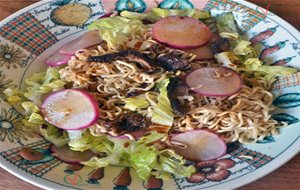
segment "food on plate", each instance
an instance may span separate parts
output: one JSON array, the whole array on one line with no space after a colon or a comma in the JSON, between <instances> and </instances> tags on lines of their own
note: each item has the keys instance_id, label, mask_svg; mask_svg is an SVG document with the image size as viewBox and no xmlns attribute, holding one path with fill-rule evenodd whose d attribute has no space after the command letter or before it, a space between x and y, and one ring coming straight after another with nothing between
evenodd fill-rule
<instances>
[{"instance_id":1,"label":"food on plate","mask_svg":"<svg viewBox=\"0 0 300 190\"><path fill-rule=\"evenodd\" d=\"M273 120L269 112L274 109L272 105L273 96L269 88L277 78L295 73L297 70L289 67L264 65L249 41L240 36L232 13L222 14L216 17L218 32L213 32L203 21L211 17L209 13L197 10L170 10L155 8L147 13L137 13L126 11L106 15L91 23L83 35L57 49L45 62L49 67L45 72L36 73L25 80L26 86L23 90L9 88L4 91L8 101L24 116L22 121L28 132L38 132L47 140L52 143L51 150L54 156L65 162L85 165L96 168L100 168L115 165L135 168L138 176L144 180L153 179L167 179L173 174L180 177L190 177L196 171L194 166L186 161L205 161L220 158L226 153L227 143L236 142L245 144L254 143L269 136L278 134L278 129L287 124ZM23 156L27 155L24 149Z\"/></svg>"}]
</instances>

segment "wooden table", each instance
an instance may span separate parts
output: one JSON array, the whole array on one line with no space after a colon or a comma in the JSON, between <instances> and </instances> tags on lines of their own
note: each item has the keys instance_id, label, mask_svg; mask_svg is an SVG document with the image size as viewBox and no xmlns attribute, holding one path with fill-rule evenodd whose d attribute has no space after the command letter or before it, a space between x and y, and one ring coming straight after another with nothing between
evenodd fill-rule
<instances>
[{"instance_id":1,"label":"wooden table","mask_svg":"<svg viewBox=\"0 0 300 190\"><path fill-rule=\"evenodd\" d=\"M262 190L266 189L279 190L281 189L294 190L300 189L300 154L286 164L277 170L273 172L265 177L243 187L239 188L239 190L255 190L259 189ZM265 8L269 6L271 11L275 13L289 22L293 25L300 31L300 0L248 0L259 5ZM0 168L0 190L18 190L22 189L27 190L36 190L41 189L32 185L19 179ZM0 0L0 21L11 14L33 3L37 2L37 0Z\"/></svg>"}]
</instances>

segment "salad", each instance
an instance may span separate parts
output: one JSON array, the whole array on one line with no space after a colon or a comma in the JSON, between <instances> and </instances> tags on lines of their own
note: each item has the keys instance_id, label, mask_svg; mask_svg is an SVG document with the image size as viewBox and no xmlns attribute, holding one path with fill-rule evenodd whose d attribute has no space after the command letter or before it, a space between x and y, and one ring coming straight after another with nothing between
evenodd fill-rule
<instances>
[{"instance_id":1,"label":"salad","mask_svg":"<svg viewBox=\"0 0 300 190\"><path fill-rule=\"evenodd\" d=\"M232 13L225 13L214 18L207 12L192 9L184 10L170 10L155 8L145 14L126 11L113 13L103 16L88 26L88 30L80 37L64 45L44 62L50 67L44 72L36 73L25 80L26 88L22 90L8 87L4 92L8 100L24 117L22 121L29 133L38 133L51 143L51 150L57 158L68 163L75 163L97 168L106 167L110 165L132 167L141 179L146 180L153 176L163 179L169 179L171 174L182 177L191 177L196 172L194 165L186 163L216 159L225 155L229 142L254 143L269 136L278 134L278 128L286 126L284 122L280 123L271 118L273 96L269 91L273 83L279 77L294 74L297 70L289 67L264 65L249 41L242 38ZM207 25L213 20L213 24Z\"/></svg>"}]
</instances>

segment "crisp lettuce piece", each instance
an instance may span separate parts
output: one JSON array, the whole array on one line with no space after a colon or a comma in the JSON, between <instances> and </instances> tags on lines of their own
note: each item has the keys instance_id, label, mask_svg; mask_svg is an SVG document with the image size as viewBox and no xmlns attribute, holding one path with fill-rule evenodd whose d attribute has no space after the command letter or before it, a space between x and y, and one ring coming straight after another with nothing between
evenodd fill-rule
<instances>
[{"instance_id":1,"label":"crisp lettuce piece","mask_svg":"<svg viewBox=\"0 0 300 190\"><path fill-rule=\"evenodd\" d=\"M21 105L22 107L25 111L25 113L34 113L39 112L39 109L33 102L29 101L25 101L27 102L22 102Z\"/></svg>"},{"instance_id":2,"label":"crisp lettuce piece","mask_svg":"<svg viewBox=\"0 0 300 190\"><path fill-rule=\"evenodd\" d=\"M283 66L274 66L265 65L258 67L256 70L256 71L268 74L268 75L279 76L285 76L290 75L297 72L297 69L289 67Z\"/></svg>"},{"instance_id":3,"label":"crisp lettuce piece","mask_svg":"<svg viewBox=\"0 0 300 190\"><path fill-rule=\"evenodd\" d=\"M102 39L106 41L108 45L108 47L112 49L116 49L130 39L131 36L139 34L144 27L145 29L145 25L139 20L135 19L130 19L118 16L113 17L103 18L102 18L91 23L88 27L89 30L98 30Z\"/></svg>"},{"instance_id":4,"label":"crisp lettuce piece","mask_svg":"<svg viewBox=\"0 0 300 190\"><path fill-rule=\"evenodd\" d=\"M257 71L258 68L262 66L262 62L257 58L249 58L251 59L247 59L243 64L244 65L244 69L247 71Z\"/></svg>"},{"instance_id":5,"label":"crisp lettuce piece","mask_svg":"<svg viewBox=\"0 0 300 190\"><path fill-rule=\"evenodd\" d=\"M125 104L124 108L127 109L131 110L132 111L136 111L137 109L141 109L149 107L150 104L149 103L145 97L143 96L136 96L138 97L126 98L125 98L121 100L125 102Z\"/></svg>"},{"instance_id":6,"label":"crisp lettuce piece","mask_svg":"<svg viewBox=\"0 0 300 190\"><path fill-rule=\"evenodd\" d=\"M158 102L154 109L153 113L151 117L151 122L157 124L159 124L167 126L171 126L173 125L174 115L172 111L172 109L170 101L168 98L168 96L167 87L169 83L169 79L164 79L159 86L160 86L159 89L160 93L157 99L158 99Z\"/></svg>"},{"instance_id":7,"label":"crisp lettuce piece","mask_svg":"<svg viewBox=\"0 0 300 190\"><path fill-rule=\"evenodd\" d=\"M169 9L153 8L152 11L153 13L161 18L164 18L170 16L184 16L191 17L197 19L206 19L211 18L211 16L209 12L206 12L194 9L183 9L185 10L177 9Z\"/></svg>"},{"instance_id":8,"label":"crisp lettuce piece","mask_svg":"<svg viewBox=\"0 0 300 190\"><path fill-rule=\"evenodd\" d=\"M36 125L40 125L44 123L44 119L40 114L36 113L33 113L29 116L28 121L29 122Z\"/></svg>"},{"instance_id":9,"label":"crisp lettuce piece","mask_svg":"<svg viewBox=\"0 0 300 190\"><path fill-rule=\"evenodd\" d=\"M158 21L161 17L160 17L152 12L142 13L127 11L123 11L119 14L123 17L130 19L144 20L148 20L152 22L154 22Z\"/></svg>"},{"instance_id":10,"label":"crisp lettuce piece","mask_svg":"<svg viewBox=\"0 0 300 190\"><path fill-rule=\"evenodd\" d=\"M61 147L67 144L68 144L69 139L67 135L60 129L59 129L56 127L49 124L47 125L43 125L45 126L40 127L40 132L41 134L45 139L53 144L58 147Z\"/></svg>"},{"instance_id":11,"label":"crisp lettuce piece","mask_svg":"<svg viewBox=\"0 0 300 190\"><path fill-rule=\"evenodd\" d=\"M238 57L232 52L224 52L216 54L214 56L217 61L218 62L222 64L226 67L236 70L237 70L238 65L240 61L239 57Z\"/></svg>"},{"instance_id":12,"label":"crisp lettuce piece","mask_svg":"<svg viewBox=\"0 0 300 190\"><path fill-rule=\"evenodd\" d=\"M104 136L100 137L101 141L97 140L98 137L91 137L94 139L91 141L98 141L97 145L102 147L104 149L95 151L99 153L105 152L107 156L103 157L94 157L87 161L81 163L94 168L105 167L111 165L125 166L132 167L136 170L138 176L144 180L147 180L152 174L159 178L165 179L170 178L171 174L178 175L178 176L187 177L196 171L193 166L185 166L185 160L180 156L176 154L173 150L167 149L159 151L154 145L149 145L154 142L164 137L166 134L160 134L155 132L143 137L137 141L132 141L124 139L112 138ZM108 144L106 143L111 142L107 145L100 145L103 144Z\"/></svg>"},{"instance_id":13,"label":"crisp lettuce piece","mask_svg":"<svg viewBox=\"0 0 300 190\"><path fill-rule=\"evenodd\" d=\"M224 38L237 39L240 37L238 33L238 31L233 14L231 13L225 13L216 17L218 31L219 31L220 36Z\"/></svg>"}]
</instances>

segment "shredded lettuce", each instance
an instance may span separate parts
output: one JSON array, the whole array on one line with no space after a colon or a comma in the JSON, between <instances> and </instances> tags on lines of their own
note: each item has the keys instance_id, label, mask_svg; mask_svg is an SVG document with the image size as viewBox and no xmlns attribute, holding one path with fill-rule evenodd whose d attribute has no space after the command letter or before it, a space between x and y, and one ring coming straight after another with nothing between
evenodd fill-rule
<instances>
[{"instance_id":1,"label":"shredded lettuce","mask_svg":"<svg viewBox=\"0 0 300 190\"><path fill-rule=\"evenodd\" d=\"M58 147L61 147L67 144L68 144L69 139L65 132L64 132L56 127L49 124L48 124L41 127L40 128L40 132L41 134L45 139L53 144Z\"/></svg>"},{"instance_id":2,"label":"shredded lettuce","mask_svg":"<svg viewBox=\"0 0 300 190\"><path fill-rule=\"evenodd\" d=\"M107 42L109 48L113 49L117 49L118 47L122 45L129 40L131 36L136 35L141 32L141 30L146 27L145 26L140 20L134 19L130 19L119 16L115 16L115 17L102 18L91 23L88 27L89 30L98 30L100 34L101 38Z\"/></svg>"},{"instance_id":3,"label":"shredded lettuce","mask_svg":"<svg viewBox=\"0 0 300 190\"><path fill-rule=\"evenodd\" d=\"M169 79L164 79L159 85L159 89L160 93L158 97L158 102L154 109L153 113L151 117L151 122L157 124L168 126L172 126L173 125L174 115L172 111L172 109L170 101L168 98L168 96L167 87L169 83Z\"/></svg>"},{"instance_id":4,"label":"shredded lettuce","mask_svg":"<svg viewBox=\"0 0 300 190\"><path fill-rule=\"evenodd\" d=\"M24 91L20 90L16 88L9 88L3 91L7 98L8 102L15 107L18 112L24 115L24 119L22 121L25 127L30 128L38 127L40 125L44 124L45 122L43 118L40 114L39 108L38 108L41 104L41 99L42 95L54 91L59 90L64 88L65 82L60 79L60 74L56 68L49 67L46 72L35 73L30 77L25 80L26 85L27 85Z\"/></svg>"},{"instance_id":5,"label":"shredded lettuce","mask_svg":"<svg viewBox=\"0 0 300 190\"><path fill-rule=\"evenodd\" d=\"M120 14L121 16L129 19L146 20L147 20L151 22L155 22L159 20L160 18L160 17L152 12L140 13L128 11L122 11Z\"/></svg>"},{"instance_id":6,"label":"shredded lettuce","mask_svg":"<svg viewBox=\"0 0 300 190\"><path fill-rule=\"evenodd\" d=\"M146 96L135 96L137 97L125 98L121 100L125 102L125 104L124 108L127 109L131 110L132 111L136 111L137 109L141 109L149 107L150 104L149 103L145 97Z\"/></svg>"},{"instance_id":7,"label":"shredded lettuce","mask_svg":"<svg viewBox=\"0 0 300 190\"><path fill-rule=\"evenodd\" d=\"M219 31L220 36L224 38L237 39L239 38L238 30L236 25L234 17L232 13L225 13L216 17L218 31Z\"/></svg>"},{"instance_id":8,"label":"shredded lettuce","mask_svg":"<svg viewBox=\"0 0 300 190\"><path fill-rule=\"evenodd\" d=\"M258 59L258 54L255 49L251 46L251 42L246 40L242 40L239 34L238 35L238 30L232 13L226 13L218 16L217 19L217 24L221 37L225 38L229 38L232 47L232 52L223 52L215 55L216 60L220 63L237 71L245 74L250 77L259 77L264 79L267 83L270 86L278 76L286 76L297 72L297 69L292 68L284 66L277 66L263 65L263 62Z\"/></svg>"},{"instance_id":9,"label":"shredded lettuce","mask_svg":"<svg viewBox=\"0 0 300 190\"><path fill-rule=\"evenodd\" d=\"M161 18L164 18L170 16L184 16L191 17L197 19L206 19L211 18L211 16L209 12L202 11L194 9L169 9L153 8L152 11L153 13Z\"/></svg>"},{"instance_id":10,"label":"shredded lettuce","mask_svg":"<svg viewBox=\"0 0 300 190\"><path fill-rule=\"evenodd\" d=\"M173 150L168 149L162 150L158 150L154 145L150 145L154 142L164 137L164 134L160 134L155 132L143 137L137 141L130 141L130 140L114 138L102 136L100 137L94 137L88 135L78 141L83 141L83 144L89 144L95 141L97 142L97 147L95 152L101 153L105 152L107 156L103 157L94 157L87 161L81 163L94 168L105 167L109 165L113 165L133 167L136 171L139 177L145 180L147 180L151 175L155 175L156 177L165 179L170 177L171 173L183 177L187 177L196 171L193 166L185 166L185 160L180 156L176 154ZM85 137L89 136L89 140ZM71 145L71 149L75 149Z\"/></svg>"}]
</instances>

